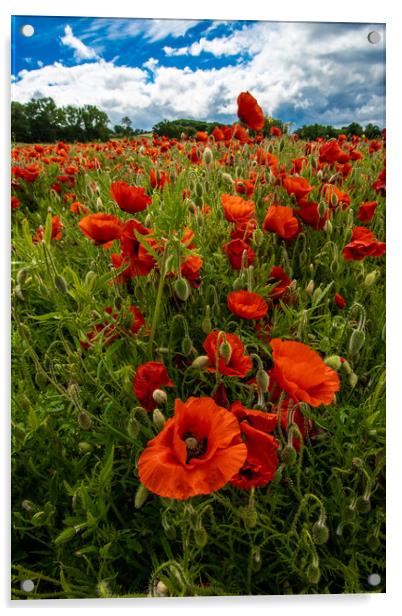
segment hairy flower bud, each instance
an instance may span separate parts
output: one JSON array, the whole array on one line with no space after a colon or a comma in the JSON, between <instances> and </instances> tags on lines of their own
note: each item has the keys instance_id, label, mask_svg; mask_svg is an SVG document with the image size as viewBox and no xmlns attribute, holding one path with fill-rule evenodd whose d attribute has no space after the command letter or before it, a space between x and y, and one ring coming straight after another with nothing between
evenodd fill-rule
<instances>
[{"instance_id":1,"label":"hairy flower bud","mask_svg":"<svg viewBox=\"0 0 402 616\"><path fill-rule=\"evenodd\" d=\"M313 525L312 530L312 534L313 540L316 545L320 545L324 544L328 541L329 535L329 531L327 526L319 520Z\"/></svg>"},{"instance_id":2,"label":"hairy flower bud","mask_svg":"<svg viewBox=\"0 0 402 616\"><path fill-rule=\"evenodd\" d=\"M192 365L192 367L199 369L203 369L209 366L209 360L208 356L202 355L204 356L199 356L193 360Z\"/></svg>"},{"instance_id":3,"label":"hairy flower bud","mask_svg":"<svg viewBox=\"0 0 402 616\"><path fill-rule=\"evenodd\" d=\"M66 280L60 275L56 274L54 281L55 288L62 294L66 294L68 291L68 286Z\"/></svg>"},{"instance_id":4,"label":"hairy flower bud","mask_svg":"<svg viewBox=\"0 0 402 616\"><path fill-rule=\"evenodd\" d=\"M230 361L232 353L232 348L228 341L225 339L221 344L219 347L219 353L220 357L224 360L227 365Z\"/></svg>"},{"instance_id":5,"label":"hairy flower bud","mask_svg":"<svg viewBox=\"0 0 402 616\"><path fill-rule=\"evenodd\" d=\"M307 295L312 296L314 291L314 287L315 285L314 280L310 280L307 286L306 287L305 292L306 290Z\"/></svg>"},{"instance_id":6,"label":"hairy flower bud","mask_svg":"<svg viewBox=\"0 0 402 616\"><path fill-rule=\"evenodd\" d=\"M257 370L256 377L257 386L261 392L265 393L268 391L269 385L269 377L266 371L261 368Z\"/></svg>"},{"instance_id":7,"label":"hairy flower bud","mask_svg":"<svg viewBox=\"0 0 402 616\"><path fill-rule=\"evenodd\" d=\"M174 286L174 290L177 296L180 300L185 301L187 300L190 294L190 287L188 282L187 279L183 278L184 277L180 277L175 281Z\"/></svg>"},{"instance_id":8,"label":"hairy flower bud","mask_svg":"<svg viewBox=\"0 0 402 616\"><path fill-rule=\"evenodd\" d=\"M324 361L325 364L334 370L337 371L339 370L342 364L340 357L337 355L334 355L327 357Z\"/></svg>"},{"instance_id":9,"label":"hairy flower bud","mask_svg":"<svg viewBox=\"0 0 402 616\"><path fill-rule=\"evenodd\" d=\"M92 424L92 421L90 417L86 411L81 411L78 415L78 423L80 427L84 430L89 430Z\"/></svg>"},{"instance_id":10,"label":"hairy flower bud","mask_svg":"<svg viewBox=\"0 0 402 616\"><path fill-rule=\"evenodd\" d=\"M349 340L349 351L352 356L358 354L362 348L365 342L365 334L363 330L354 329Z\"/></svg>"},{"instance_id":11,"label":"hairy flower bud","mask_svg":"<svg viewBox=\"0 0 402 616\"><path fill-rule=\"evenodd\" d=\"M166 421L166 419L164 415L160 409L156 408L153 412L153 422L156 427L158 430L162 430Z\"/></svg>"},{"instance_id":12,"label":"hairy flower bud","mask_svg":"<svg viewBox=\"0 0 402 616\"><path fill-rule=\"evenodd\" d=\"M155 389L153 392L152 396L157 405L162 405L166 404L167 400L167 395L165 391L161 389Z\"/></svg>"},{"instance_id":13,"label":"hairy flower bud","mask_svg":"<svg viewBox=\"0 0 402 616\"><path fill-rule=\"evenodd\" d=\"M145 502L147 498L149 493L146 487L142 484L140 484L136 492L135 496L134 505L136 509L140 509L143 505Z\"/></svg>"},{"instance_id":14,"label":"hairy flower bud","mask_svg":"<svg viewBox=\"0 0 402 616\"><path fill-rule=\"evenodd\" d=\"M297 457L296 451L292 445L288 445L283 449L282 454L282 460L285 464L289 466L293 465L296 461Z\"/></svg>"},{"instance_id":15,"label":"hairy flower bud","mask_svg":"<svg viewBox=\"0 0 402 616\"><path fill-rule=\"evenodd\" d=\"M204 164L207 166L210 166L213 161L213 154L210 148L208 147L206 147L203 153L203 156L202 156Z\"/></svg>"}]
</instances>

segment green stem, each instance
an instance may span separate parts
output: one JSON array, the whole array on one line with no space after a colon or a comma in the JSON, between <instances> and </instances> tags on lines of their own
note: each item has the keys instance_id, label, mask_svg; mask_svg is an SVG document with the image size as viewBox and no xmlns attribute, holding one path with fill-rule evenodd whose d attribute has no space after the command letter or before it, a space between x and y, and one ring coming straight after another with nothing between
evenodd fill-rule
<instances>
[{"instance_id":1,"label":"green stem","mask_svg":"<svg viewBox=\"0 0 402 616\"><path fill-rule=\"evenodd\" d=\"M160 276L157 294L154 313L153 316L149 341L148 350L149 357L152 358L153 350L153 345L156 331L159 320L162 298L165 280L165 269L167 257L167 251L165 247L160 270Z\"/></svg>"}]
</instances>

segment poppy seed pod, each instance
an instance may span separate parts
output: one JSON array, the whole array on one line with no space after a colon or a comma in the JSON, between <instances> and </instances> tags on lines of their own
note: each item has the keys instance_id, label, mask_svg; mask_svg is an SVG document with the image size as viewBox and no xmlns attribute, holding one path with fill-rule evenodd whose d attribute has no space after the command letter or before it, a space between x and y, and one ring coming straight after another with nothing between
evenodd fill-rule
<instances>
[{"instance_id":1,"label":"poppy seed pod","mask_svg":"<svg viewBox=\"0 0 402 616\"><path fill-rule=\"evenodd\" d=\"M165 391L161 389L155 389L152 394L152 396L154 400L158 405L162 405L166 404L167 400L167 395Z\"/></svg>"}]
</instances>

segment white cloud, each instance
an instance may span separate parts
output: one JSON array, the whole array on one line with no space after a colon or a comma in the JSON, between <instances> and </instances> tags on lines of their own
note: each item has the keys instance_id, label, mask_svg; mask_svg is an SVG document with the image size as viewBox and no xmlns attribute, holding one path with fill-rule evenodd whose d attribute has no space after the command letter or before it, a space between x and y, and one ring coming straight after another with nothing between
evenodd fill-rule
<instances>
[{"instance_id":1,"label":"white cloud","mask_svg":"<svg viewBox=\"0 0 402 616\"><path fill-rule=\"evenodd\" d=\"M37 66L41 68L41 67L45 66L44 65L43 61L39 60L37 62Z\"/></svg>"},{"instance_id":2,"label":"white cloud","mask_svg":"<svg viewBox=\"0 0 402 616\"><path fill-rule=\"evenodd\" d=\"M65 34L60 40L62 44L74 50L74 56L77 61L90 60L94 59L98 59L98 56L94 49L86 45L78 38L74 35L71 26L66 25L64 30Z\"/></svg>"},{"instance_id":3,"label":"white cloud","mask_svg":"<svg viewBox=\"0 0 402 616\"><path fill-rule=\"evenodd\" d=\"M364 27L356 26L340 30L329 23L324 37L323 24L272 24L259 22L243 28L226 37L209 40L209 47L217 55L239 48L248 51L238 63L238 56L233 57L233 64L216 68L196 69L161 66L156 58L150 58L139 68L121 66L100 59L68 68L60 63L29 71L21 71L12 87L14 101L27 102L33 95L52 96L58 105L73 104L77 105L94 104L106 111L113 124L119 122L123 115L129 115L135 127L148 129L160 120L187 117L215 120L230 123L236 119L237 97L241 91L249 90L257 99L266 114L275 115L285 121L302 118L301 123L321 122L342 125L355 121L365 124L371 122L384 125L383 68L381 61L371 61L369 54L374 51L367 41ZM205 45L203 36L195 45Z\"/></svg>"}]
</instances>

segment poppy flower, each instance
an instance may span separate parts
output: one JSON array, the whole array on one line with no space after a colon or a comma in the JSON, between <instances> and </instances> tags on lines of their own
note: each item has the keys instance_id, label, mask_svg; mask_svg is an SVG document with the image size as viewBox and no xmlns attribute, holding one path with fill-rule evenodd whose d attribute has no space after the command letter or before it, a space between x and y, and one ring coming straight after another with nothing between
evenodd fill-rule
<instances>
[{"instance_id":1,"label":"poppy flower","mask_svg":"<svg viewBox=\"0 0 402 616\"><path fill-rule=\"evenodd\" d=\"M131 214L145 210L152 201L152 199L145 193L145 189L143 187L131 186L122 181L120 181L111 183L111 193L114 199L119 206L121 210Z\"/></svg>"},{"instance_id":2,"label":"poppy flower","mask_svg":"<svg viewBox=\"0 0 402 616\"><path fill-rule=\"evenodd\" d=\"M153 398L153 392L157 389L161 389L161 387L172 387L175 385L171 380L163 363L154 361L150 361L139 366L136 371L133 382L133 389L135 394L143 407L148 411L152 411L157 405Z\"/></svg>"},{"instance_id":3,"label":"poppy flower","mask_svg":"<svg viewBox=\"0 0 402 616\"><path fill-rule=\"evenodd\" d=\"M18 209L21 203L19 199L14 195L11 198L11 207L14 211L14 209Z\"/></svg>"},{"instance_id":4,"label":"poppy flower","mask_svg":"<svg viewBox=\"0 0 402 616\"><path fill-rule=\"evenodd\" d=\"M91 214L81 219L79 223L79 226L84 235L91 239L98 245L106 244L120 237L122 226L122 222L116 217L110 214L100 213L94 213L96 214Z\"/></svg>"},{"instance_id":5,"label":"poppy flower","mask_svg":"<svg viewBox=\"0 0 402 616\"><path fill-rule=\"evenodd\" d=\"M170 182L169 176L166 172L162 171L155 171L155 169L151 169L150 174L150 184L152 188L163 188L166 183L169 184Z\"/></svg>"},{"instance_id":6,"label":"poppy flower","mask_svg":"<svg viewBox=\"0 0 402 616\"><path fill-rule=\"evenodd\" d=\"M371 201L369 202L365 202L361 204L358 210L357 217L360 222L371 222L378 204L376 201Z\"/></svg>"},{"instance_id":7,"label":"poppy flower","mask_svg":"<svg viewBox=\"0 0 402 616\"><path fill-rule=\"evenodd\" d=\"M227 254L231 267L236 270L240 270L242 266L243 252L246 251L247 255L247 259L248 265L254 264L255 254L251 247L247 243L241 239L235 239L227 243L223 248L224 252Z\"/></svg>"},{"instance_id":8,"label":"poppy flower","mask_svg":"<svg viewBox=\"0 0 402 616\"><path fill-rule=\"evenodd\" d=\"M227 304L230 311L237 316L250 320L263 318L268 313L268 304L261 296L255 293L244 290L233 291L228 294L227 299Z\"/></svg>"},{"instance_id":9,"label":"poppy flower","mask_svg":"<svg viewBox=\"0 0 402 616\"><path fill-rule=\"evenodd\" d=\"M225 338L231 349L230 357L225 360L219 353L219 346L223 343L223 338L219 330L214 330L208 334L203 344L203 347L209 359L210 365L214 367L207 368L211 372L215 372L217 367L219 373L228 376L243 377L247 375L252 368L252 359L244 353L245 348L244 345L236 335L227 333L224 334Z\"/></svg>"},{"instance_id":10,"label":"poppy flower","mask_svg":"<svg viewBox=\"0 0 402 616\"><path fill-rule=\"evenodd\" d=\"M241 197L227 194L221 194L221 202L223 206L225 219L230 222L237 223L246 222L255 216L255 203L252 201L247 201Z\"/></svg>"},{"instance_id":11,"label":"poppy flower","mask_svg":"<svg viewBox=\"0 0 402 616\"><path fill-rule=\"evenodd\" d=\"M247 448L247 457L245 462L237 474L232 478L230 483L236 487L243 489L250 489L253 487L260 487L268 484L273 478L278 466L278 462L277 449L280 447L278 441L270 434L274 429L277 423L277 414L248 409L242 405L241 401L237 401L230 405L229 411L233 413L240 423L240 429Z\"/></svg>"},{"instance_id":12,"label":"poppy flower","mask_svg":"<svg viewBox=\"0 0 402 616\"><path fill-rule=\"evenodd\" d=\"M256 151L256 157L257 163L261 165L265 165L269 167L274 176L278 176L279 172L278 171L278 160L276 156L269 152L264 150L261 146Z\"/></svg>"},{"instance_id":13,"label":"poppy flower","mask_svg":"<svg viewBox=\"0 0 402 616\"><path fill-rule=\"evenodd\" d=\"M207 133L203 131L197 131L195 137L197 142L207 143L208 141L208 133Z\"/></svg>"},{"instance_id":14,"label":"poppy flower","mask_svg":"<svg viewBox=\"0 0 402 616\"><path fill-rule=\"evenodd\" d=\"M330 216L330 209L326 209L324 216L320 217L318 210L318 203L301 199L298 204L299 208L295 212L298 217L301 218L304 223L316 230L320 230L324 227L326 222Z\"/></svg>"},{"instance_id":15,"label":"poppy flower","mask_svg":"<svg viewBox=\"0 0 402 616\"><path fill-rule=\"evenodd\" d=\"M252 195L254 191L254 182L251 180L247 180L235 179L235 189L238 194L244 194L247 196L252 196Z\"/></svg>"},{"instance_id":16,"label":"poppy flower","mask_svg":"<svg viewBox=\"0 0 402 616\"><path fill-rule=\"evenodd\" d=\"M123 327L120 332L112 321L105 321L105 322L97 324L87 333L86 340L80 340L80 345L87 350L101 332L102 332L102 337L106 346L120 337L124 330ZM132 305L129 309L132 320L129 332L126 333L136 334L145 324L145 320L139 308ZM105 312L110 315L113 321L117 321L119 315L112 311L114 310L110 307L105 308Z\"/></svg>"},{"instance_id":17,"label":"poppy flower","mask_svg":"<svg viewBox=\"0 0 402 616\"><path fill-rule=\"evenodd\" d=\"M288 300L289 292L289 288L292 282L292 281L289 277L285 272L282 267L278 266L272 266L268 279L268 281L272 280L276 283L269 293L270 298L275 302L281 299L286 302Z\"/></svg>"},{"instance_id":18,"label":"poppy flower","mask_svg":"<svg viewBox=\"0 0 402 616\"><path fill-rule=\"evenodd\" d=\"M346 245L343 250L343 256L345 260L361 260L369 256L377 257L385 255L386 249L386 244L375 239L373 232L366 228L367 227L357 227L353 228L351 242Z\"/></svg>"},{"instance_id":19,"label":"poppy flower","mask_svg":"<svg viewBox=\"0 0 402 616\"><path fill-rule=\"evenodd\" d=\"M340 387L338 374L324 363L319 354L303 343L278 339L272 339L270 343L272 348L272 354L274 365L271 375L278 385L296 402L302 401L316 407L322 404L328 405L332 403L335 394Z\"/></svg>"},{"instance_id":20,"label":"poppy flower","mask_svg":"<svg viewBox=\"0 0 402 616\"><path fill-rule=\"evenodd\" d=\"M16 176L14 177L20 178L29 183L32 183L37 180L42 171L42 168L36 165L32 164L33 165L28 165L24 168L20 167L12 167L12 173Z\"/></svg>"},{"instance_id":21,"label":"poppy flower","mask_svg":"<svg viewBox=\"0 0 402 616\"><path fill-rule=\"evenodd\" d=\"M347 304L345 299L341 294L337 293L335 295L335 302L338 307L338 308L343 309L345 308Z\"/></svg>"},{"instance_id":22,"label":"poppy flower","mask_svg":"<svg viewBox=\"0 0 402 616\"><path fill-rule=\"evenodd\" d=\"M272 126L271 128L270 126L269 133L270 135L276 137L280 137L282 136L282 132L280 128L276 126Z\"/></svg>"},{"instance_id":23,"label":"poppy flower","mask_svg":"<svg viewBox=\"0 0 402 616\"><path fill-rule=\"evenodd\" d=\"M336 140L331 140L323 145L320 149L319 154L319 162L333 164L337 162L342 164L347 162L350 158L348 154L343 151Z\"/></svg>"},{"instance_id":24,"label":"poppy flower","mask_svg":"<svg viewBox=\"0 0 402 616\"><path fill-rule=\"evenodd\" d=\"M286 206L275 205L271 205L268 209L266 216L263 223L263 230L274 232L283 239L290 240L294 239L299 233L301 228L298 219L294 216L293 209Z\"/></svg>"},{"instance_id":25,"label":"poppy flower","mask_svg":"<svg viewBox=\"0 0 402 616\"><path fill-rule=\"evenodd\" d=\"M84 205L79 202L73 202L70 206L70 210L72 213L79 214L87 214L89 211L89 209Z\"/></svg>"},{"instance_id":26,"label":"poppy flower","mask_svg":"<svg viewBox=\"0 0 402 616\"><path fill-rule=\"evenodd\" d=\"M203 264L203 260L197 255L188 255L182 263L180 270L182 276L190 282L195 289L200 285L201 281L200 274L200 270Z\"/></svg>"},{"instance_id":27,"label":"poppy flower","mask_svg":"<svg viewBox=\"0 0 402 616\"><path fill-rule=\"evenodd\" d=\"M290 195L294 195L297 201L307 198L310 192L315 189L309 184L308 180L302 177L294 177L287 175L282 177L282 184L286 191Z\"/></svg>"},{"instance_id":28,"label":"poppy flower","mask_svg":"<svg viewBox=\"0 0 402 616\"><path fill-rule=\"evenodd\" d=\"M384 168L379 174L376 181L372 185L374 190L379 194L385 197L386 195L386 173L385 166Z\"/></svg>"},{"instance_id":29,"label":"poppy flower","mask_svg":"<svg viewBox=\"0 0 402 616\"><path fill-rule=\"evenodd\" d=\"M235 417L225 409L217 405L211 397L190 397L185 403L176 398L174 416L167 420L161 432L147 444L138 461L138 472L141 483L150 491L162 497L183 500L199 495L212 493L226 485L246 461L247 449L241 438L239 423Z\"/></svg>"},{"instance_id":30,"label":"poppy flower","mask_svg":"<svg viewBox=\"0 0 402 616\"><path fill-rule=\"evenodd\" d=\"M250 241L254 231L257 227L258 224L256 219L252 219L235 223L235 224L230 234L231 239L235 240L236 239L240 239L246 242Z\"/></svg>"},{"instance_id":31,"label":"poppy flower","mask_svg":"<svg viewBox=\"0 0 402 616\"><path fill-rule=\"evenodd\" d=\"M237 101L238 107L237 114L240 120L246 124L250 129L258 131L262 130L264 126L264 114L256 99L247 91L239 94Z\"/></svg>"},{"instance_id":32,"label":"poppy flower","mask_svg":"<svg viewBox=\"0 0 402 616\"><path fill-rule=\"evenodd\" d=\"M51 240L55 240L57 241L61 239L62 235L63 224L61 222L60 217L56 215L52 217L51 236ZM37 231L36 235L31 239L35 244L43 241L44 233L43 227L41 225Z\"/></svg>"}]
</instances>

